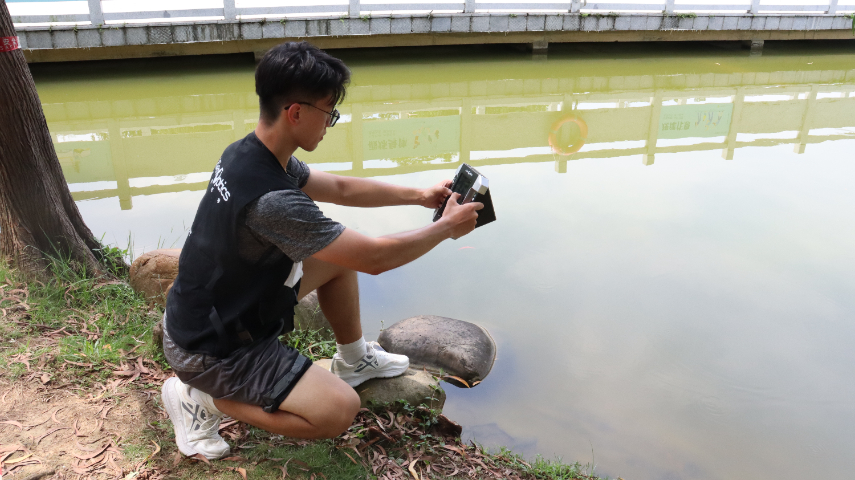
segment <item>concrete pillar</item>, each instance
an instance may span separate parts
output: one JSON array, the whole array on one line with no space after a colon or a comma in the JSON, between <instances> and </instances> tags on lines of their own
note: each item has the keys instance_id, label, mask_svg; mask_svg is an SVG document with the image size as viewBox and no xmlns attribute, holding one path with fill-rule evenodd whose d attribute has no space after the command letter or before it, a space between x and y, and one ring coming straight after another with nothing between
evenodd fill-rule
<instances>
[{"instance_id":1,"label":"concrete pillar","mask_svg":"<svg viewBox=\"0 0 855 480\"><path fill-rule=\"evenodd\" d=\"M235 142L241 139L246 135L245 128L244 118L244 114L242 110L236 110L232 112L233 132L233 137Z\"/></svg>"},{"instance_id":2,"label":"concrete pillar","mask_svg":"<svg viewBox=\"0 0 855 480\"><path fill-rule=\"evenodd\" d=\"M348 13L349 17L354 18L358 18L361 12L360 5L360 0L349 0L348 9Z\"/></svg>"},{"instance_id":3,"label":"concrete pillar","mask_svg":"<svg viewBox=\"0 0 855 480\"><path fill-rule=\"evenodd\" d=\"M529 45L530 49L534 55L546 55L548 51L548 40L542 39L534 42Z\"/></svg>"},{"instance_id":4,"label":"concrete pillar","mask_svg":"<svg viewBox=\"0 0 855 480\"><path fill-rule=\"evenodd\" d=\"M733 98L733 106L730 126L728 134L725 140L725 147L722 152L722 158L726 160L733 160L734 157L736 138L739 132L739 128L741 123L741 113L744 103L744 99L745 95L744 91L744 87L738 87Z\"/></svg>"},{"instance_id":5,"label":"concrete pillar","mask_svg":"<svg viewBox=\"0 0 855 480\"><path fill-rule=\"evenodd\" d=\"M472 139L474 135L472 107L471 99L468 97L464 97L461 102L460 129L459 162L464 163L469 162L471 149Z\"/></svg>"},{"instance_id":6,"label":"concrete pillar","mask_svg":"<svg viewBox=\"0 0 855 480\"><path fill-rule=\"evenodd\" d=\"M91 24L96 26L104 24L104 18L101 6L101 0L88 0L88 7L90 19Z\"/></svg>"},{"instance_id":7,"label":"concrete pillar","mask_svg":"<svg viewBox=\"0 0 855 480\"><path fill-rule=\"evenodd\" d=\"M352 171L354 176L363 176L363 162L364 158L363 141L363 134L362 130L363 124L363 106L360 104L351 104L351 111L350 134Z\"/></svg>"},{"instance_id":8,"label":"concrete pillar","mask_svg":"<svg viewBox=\"0 0 855 480\"><path fill-rule=\"evenodd\" d=\"M567 160L565 159L559 159L555 161L555 171L560 174L568 173L567 172Z\"/></svg>"},{"instance_id":9,"label":"concrete pillar","mask_svg":"<svg viewBox=\"0 0 855 480\"><path fill-rule=\"evenodd\" d=\"M762 55L762 52L764 47L765 41L761 39L754 39L742 42L744 47L750 48L750 52L751 56L758 56Z\"/></svg>"},{"instance_id":10,"label":"concrete pillar","mask_svg":"<svg viewBox=\"0 0 855 480\"><path fill-rule=\"evenodd\" d=\"M477 0L465 0L464 3L464 13L475 13L476 1Z\"/></svg>"},{"instance_id":11,"label":"concrete pillar","mask_svg":"<svg viewBox=\"0 0 855 480\"><path fill-rule=\"evenodd\" d=\"M237 12L235 4L235 0L223 0L224 19L227 21L232 21L237 19Z\"/></svg>"},{"instance_id":12,"label":"concrete pillar","mask_svg":"<svg viewBox=\"0 0 855 480\"><path fill-rule=\"evenodd\" d=\"M572 0L571 2L570 9L570 13L579 13L581 8L582 0Z\"/></svg>"},{"instance_id":13,"label":"concrete pillar","mask_svg":"<svg viewBox=\"0 0 855 480\"><path fill-rule=\"evenodd\" d=\"M830 15L833 15L837 13L838 4L838 0L830 0L829 7L826 13Z\"/></svg>"},{"instance_id":14,"label":"concrete pillar","mask_svg":"<svg viewBox=\"0 0 855 480\"><path fill-rule=\"evenodd\" d=\"M755 15L760 13L760 6L761 0L752 0L751 3L750 9L749 9L748 13Z\"/></svg>"},{"instance_id":15,"label":"concrete pillar","mask_svg":"<svg viewBox=\"0 0 855 480\"><path fill-rule=\"evenodd\" d=\"M118 196L121 210L128 210L132 209L132 197L129 182L129 175L127 166L125 160L120 129L118 122L111 119L108 123L108 139L110 143L110 151L114 177L117 184Z\"/></svg>"},{"instance_id":16,"label":"concrete pillar","mask_svg":"<svg viewBox=\"0 0 855 480\"><path fill-rule=\"evenodd\" d=\"M670 14L674 12L674 10L675 0L666 0L664 8L664 12L667 14Z\"/></svg>"},{"instance_id":17,"label":"concrete pillar","mask_svg":"<svg viewBox=\"0 0 855 480\"><path fill-rule=\"evenodd\" d=\"M802 119L802 125L796 140L796 144L794 149L794 153L801 154L805 153L807 141L810 129L814 107L817 99L818 89L817 85L812 85L811 90L807 98L804 113Z\"/></svg>"},{"instance_id":18,"label":"concrete pillar","mask_svg":"<svg viewBox=\"0 0 855 480\"><path fill-rule=\"evenodd\" d=\"M654 164L657 143L662 102L662 97L660 92L656 91L651 99L651 111L650 115L648 136L646 144L647 152L643 158L643 164L649 166Z\"/></svg>"}]
</instances>

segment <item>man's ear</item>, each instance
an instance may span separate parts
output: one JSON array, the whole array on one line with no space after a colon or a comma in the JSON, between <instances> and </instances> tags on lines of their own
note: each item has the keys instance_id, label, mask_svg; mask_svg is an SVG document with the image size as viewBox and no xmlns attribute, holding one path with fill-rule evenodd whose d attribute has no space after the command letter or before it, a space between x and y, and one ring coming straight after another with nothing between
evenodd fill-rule
<instances>
[{"instance_id":1,"label":"man's ear","mask_svg":"<svg viewBox=\"0 0 855 480\"><path fill-rule=\"evenodd\" d=\"M286 116L285 117L285 121L293 125L299 122L301 113L301 105L297 103L293 103L289 108L283 110L282 115Z\"/></svg>"}]
</instances>

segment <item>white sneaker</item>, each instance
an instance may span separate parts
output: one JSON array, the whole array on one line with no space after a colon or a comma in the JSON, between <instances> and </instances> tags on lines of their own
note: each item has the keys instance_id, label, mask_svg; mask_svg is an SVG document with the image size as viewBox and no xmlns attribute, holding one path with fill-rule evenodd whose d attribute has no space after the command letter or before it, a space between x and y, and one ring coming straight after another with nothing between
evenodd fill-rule
<instances>
[{"instance_id":1,"label":"white sneaker","mask_svg":"<svg viewBox=\"0 0 855 480\"><path fill-rule=\"evenodd\" d=\"M213 412L190 397L190 386L184 384L176 377L168 378L162 388L162 400L174 427L176 442L180 451L185 455L190 456L200 453L209 459L216 459L221 458L229 453L229 446L218 433L222 414Z\"/></svg>"},{"instance_id":2,"label":"white sneaker","mask_svg":"<svg viewBox=\"0 0 855 480\"><path fill-rule=\"evenodd\" d=\"M393 377L403 374L409 366L408 356L388 353L378 343L372 341L367 343L367 353L353 365L346 363L338 352L333 356L330 371L353 387L373 378L386 378Z\"/></svg>"}]
</instances>

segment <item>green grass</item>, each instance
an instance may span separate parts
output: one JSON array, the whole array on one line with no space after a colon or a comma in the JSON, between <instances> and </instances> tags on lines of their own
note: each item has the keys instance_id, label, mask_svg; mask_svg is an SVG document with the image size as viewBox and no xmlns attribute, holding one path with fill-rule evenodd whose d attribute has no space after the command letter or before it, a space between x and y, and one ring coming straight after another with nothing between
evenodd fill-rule
<instances>
[{"instance_id":1,"label":"green grass","mask_svg":"<svg viewBox=\"0 0 855 480\"><path fill-rule=\"evenodd\" d=\"M0 308L6 309L0 329L0 374L14 382L33 372L46 372L53 378L59 377L84 393L96 384L115 378L114 370L140 353L167 368L160 349L151 344L151 329L162 316L161 308L149 304L124 281L92 277L71 267L67 262L53 260L49 281L24 283L23 277L0 263ZM242 457L239 461L214 461L209 464L176 456L172 426L168 420L146 413L140 432L123 442L124 454L132 466L145 460L150 471L168 472L168 478L233 480L241 476L232 468L244 468L248 479L283 478L282 464L288 468L289 478L364 479L375 478L351 449L337 447L336 440L296 441L240 424L232 426L232 455ZM503 448L497 453L482 453L489 463L509 467L525 479L593 479L593 468L538 457L530 462ZM327 330L290 332L282 340L313 360L331 357L335 352L335 344ZM408 452L450 455L442 446L445 440L424 432L404 435L392 449L398 449L399 464L404 461ZM405 405L398 411L417 418L425 428L437 422L439 411ZM160 386L141 380L121 388L158 390ZM361 439L367 425L351 427L353 438ZM148 459L154 448L154 441L162 450L157 456ZM382 416L387 407L378 407L376 414ZM152 398L157 406L161 400L156 396ZM121 251L110 251L117 257ZM29 370L23 360L30 362Z\"/></svg>"},{"instance_id":2,"label":"green grass","mask_svg":"<svg viewBox=\"0 0 855 480\"><path fill-rule=\"evenodd\" d=\"M11 311L7 317L15 323L3 322L3 336L8 342L0 352L0 367L8 368L12 375L22 375L21 364L9 364L9 357L28 353L31 363L43 354L50 355L49 363L55 368L64 365L72 371L78 368L66 361L93 365L94 374L80 376L79 383L85 385L111 376L112 367L120 364L128 352L134 350L162 361L162 355L151 347L150 332L162 313L158 308L148 305L142 296L133 291L126 282L88 276L83 272L77 272L66 263L55 259L51 264L51 275L46 283L38 282L23 283L18 275L0 262L0 283L5 283L6 292L16 289L24 290L26 294L17 294L25 300L26 310L13 308L18 302L11 300L0 301L0 307ZM56 342L45 342L42 336L63 329L54 336ZM16 340L17 348L10 348L10 340ZM31 339L25 344L17 340L24 338Z\"/></svg>"},{"instance_id":3,"label":"green grass","mask_svg":"<svg viewBox=\"0 0 855 480\"><path fill-rule=\"evenodd\" d=\"M294 348L313 361L326 358L331 358L336 352L336 342L332 339L332 332L325 329L317 330L295 330L279 338L285 343Z\"/></svg>"}]
</instances>

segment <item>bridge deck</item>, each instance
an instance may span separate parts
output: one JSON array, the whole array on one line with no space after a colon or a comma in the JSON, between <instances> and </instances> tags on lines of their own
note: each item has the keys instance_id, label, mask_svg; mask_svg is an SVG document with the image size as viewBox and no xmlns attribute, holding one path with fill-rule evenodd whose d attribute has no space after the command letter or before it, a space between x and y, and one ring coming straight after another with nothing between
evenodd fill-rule
<instances>
[{"instance_id":1,"label":"bridge deck","mask_svg":"<svg viewBox=\"0 0 855 480\"><path fill-rule=\"evenodd\" d=\"M311 18L283 17L273 21L265 18L164 23L164 19L153 19L151 24L89 24L34 26L17 25L21 45L29 62L44 62L252 52L259 53L282 41L306 39L323 48L334 48L515 43L531 45L535 50L545 50L549 43L577 42L659 41L752 41L759 45L766 40L854 39L852 15L820 13L757 14L745 13L691 14L657 13L582 13L527 14L523 13L373 14L359 17Z\"/></svg>"}]
</instances>

